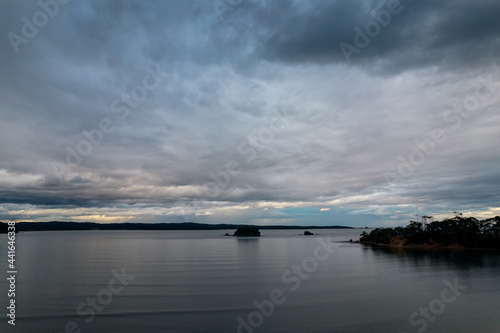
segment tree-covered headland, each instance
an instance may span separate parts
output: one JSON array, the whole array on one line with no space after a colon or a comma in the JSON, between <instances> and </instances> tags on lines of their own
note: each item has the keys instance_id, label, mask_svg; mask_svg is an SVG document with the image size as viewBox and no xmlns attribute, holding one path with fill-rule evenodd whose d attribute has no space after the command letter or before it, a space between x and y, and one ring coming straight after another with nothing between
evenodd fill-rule
<instances>
[{"instance_id":1,"label":"tree-covered headland","mask_svg":"<svg viewBox=\"0 0 500 333\"><path fill-rule=\"evenodd\" d=\"M360 243L371 244L379 244L394 247L409 247L413 246L430 247L457 247L491 249L500 249L500 216L483 220L479 220L473 217L463 217L461 214L452 218L428 223L424 222L411 221L406 227L386 228L376 228L369 233L363 232L360 238Z\"/></svg>"}]
</instances>

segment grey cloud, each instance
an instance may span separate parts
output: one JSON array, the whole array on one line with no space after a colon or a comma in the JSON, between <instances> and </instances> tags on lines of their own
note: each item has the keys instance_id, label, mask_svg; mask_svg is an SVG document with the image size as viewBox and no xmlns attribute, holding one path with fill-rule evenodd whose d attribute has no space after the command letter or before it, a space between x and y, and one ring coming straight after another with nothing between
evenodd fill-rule
<instances>
[{"instance_id":1,"label":"grey cloud","mask_svg":"<svg viewBox=\"0 0 500 333\"><path fill-rule=\"evenodd\" d=\"M412 201L422 205L436 203L481 209L497 206L496 181L498 175L491 166L497 164L498 92L493 95L454 132L442 116L446 108L472 94L478 77L494 71L490 65L497 61L498 21L494 16L499 4L486 0L474 2L421 1L401 2L405 8L347 67L339 42L352 42L354 25L362 27L371 17L368 11L384 9L386 2L364 1L301 2L247 1L220 20L211 2L185 2L181 1L71 2L15 54L7 38L0 39L5 54L0 61L0 207L19 217L16 207L28 204L62 211L81 207L113 211L126 215L127 208L139 221L159 221L177 216L176 207L203 201L199 214L217 208L266 202L315 203L353 199L352 205L392 206ZM414 139L423 140L434 128L446 128L450 138L397 188L397 197L383 175L397 170L400 155L407 157L415 147ZM148 68L159 68L169 75L122 119L112 108L112 103L142 83ZM5 37L9 31L20 32L23 16L28 17L41 8L35 3L7 1L0 4L0 33ZM76 151L81 140L89 140L83 132L98 129L102 119L111 118L114 128L75 166L66 166L67 146ZM224 174L230 160L238 162L242 172L232 176L217 196L207 197L203 191L214 183L213 174ZM255 209L239 215L238 219L305 218L299 213L289 215L270 209L268 213ZM286 127L270 130L275 118L286 117ZM219 215L198 217L211 222L231 217ZM54 162L66 169L62 175L53 168ZM40 212L39 219L51 218ZM159 210L158 217L148 210Z\"/></svg>"},{"instance_id":2,"label":"grey cloud","mask_svg":"<svg viewBox=\"0 0 500 333\"><path fill-rule=\"evenodd\" d=\"M416 1L410 2L401 0L401 13L393 15L387 27L382 27L380 34L372 38L368 46L361 48L360 53L351 55L352 64L379 74L392 73L399 73L405 70L433 66L438 66L448 70L457 66L472 67L488 65L497 57L500 22L495 14L499 9L499 4L490 0L476 1ZM339 45L343 42L355 46L354 39L356 33L353 29L358 26L363 32L367 23L375 20L370 11L380 12L387 9L388 0L378 4L372 1L358 1L347 2L337 1L311 15L306 16L295 13L273 28L275 32L261 43L260 53L269 60L295 63L308 62L323 64L327 63L348 64Z\"/></svg>"}]
</instances>

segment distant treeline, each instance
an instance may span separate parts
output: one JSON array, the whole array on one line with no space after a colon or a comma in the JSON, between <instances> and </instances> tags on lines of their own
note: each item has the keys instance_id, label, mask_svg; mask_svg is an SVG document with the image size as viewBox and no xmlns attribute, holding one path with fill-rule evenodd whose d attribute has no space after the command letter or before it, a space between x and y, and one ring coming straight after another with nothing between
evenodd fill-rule
<instances>
[{"instance_id":1,"label":"distant treeline","mask_svg":"<svg viewBox=\"0 0 500 333\"><path fill-rule=\"evenodd\" d=\"M363 232L360 238L361 243L381 244L396 247L418 246L439 247L462 247L471 248L500 249L500 217L498 216L489 219L481 220L471 217L464 217L458 216L456 217L429 223L410 221L409 225L405 227L387 228L378 228L373 230L369 233Z\"/></svg>"},{"instance_id":2,"label":"distant treeline","mask_svg":"<svg viewBox=\"0 0 500 333\"><path fill-rule=\"evenodd\" d=\"M236 229L242 225L230 224L204 224L188 222L182 223L115 223L103 224L91 222L75 222L53 221L51 222L20 222L16 223L16 231L34 231L79 230L215 230ZM344 229L352 228L345 226L292 226L270 225L268 226L254 226L260 229ZM7 223L0 222L0 233L7 233Z\"/></svg>"}]
</instances>

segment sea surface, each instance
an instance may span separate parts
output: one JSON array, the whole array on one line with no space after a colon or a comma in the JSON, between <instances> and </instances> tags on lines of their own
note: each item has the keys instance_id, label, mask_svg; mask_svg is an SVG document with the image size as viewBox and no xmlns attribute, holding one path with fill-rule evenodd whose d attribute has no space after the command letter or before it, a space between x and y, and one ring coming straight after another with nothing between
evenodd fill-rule
<instances>
[{"instance_id":1,"label":"sea surface","mask_svg":"<svg viewBox=\"0 0 500 333\"><path fill-rule=\"evenodd\" d=\"M58 333L63 332L123 333L134 332L316 332L500 332L500 252L471 250L393 250L343 242L358 239L362 229L323 230L313 230L315 236L303 236L301 230L261 230L262 237L245 239L222 236L234 230L206 231L84 231L26 232L17 234L16 326L7 325L7 236L0 234L0 300L3 311L0 332Z\"/></svg>"}]
</instances>

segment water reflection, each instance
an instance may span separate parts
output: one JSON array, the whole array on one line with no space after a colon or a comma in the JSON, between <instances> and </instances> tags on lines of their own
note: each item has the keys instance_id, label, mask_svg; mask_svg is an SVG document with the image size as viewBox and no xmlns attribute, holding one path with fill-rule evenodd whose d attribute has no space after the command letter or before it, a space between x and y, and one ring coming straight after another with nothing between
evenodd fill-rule
<instances>
[{"instance_id":1,"label":"water reflection","mask_svg":"<svg viewBox=\"0 0 500 333\"><path fill-rule=\"evenodd\" d=\"M365 254L370 253L382 260L387 259L391 259L402 264L411 264L416 267L421 266L437 266L465 270L475 269L488 267L489 268L500 268L500 251L494 251L475 250L465 249L428 249L406 248L393 248L385 247L363 246L363 250Z\"/></svg>"},{"instance_id":2,"label":"water reflection","mask_svg":"<svg viewBox=\"0 0 500 333\"><path fill-rule=\"evenodd\" d=\"M386 332L417 331L407 322L410 315L440 295L445 280L454 281L467 286L467 290L435 320L426 332L494 332L498 326L498 301L500 297L500 251L396 249L364 246L359 244L336 243L332 254L304 279L297 290L292 291L293 281L283 279L283 273L314 255L319 239L332 233L334 242L358 238L360 230L318 230L318 237L303 236L294 231L266 230L261 238L245 238L225 237L221 231L175 232L65 232L25 233L20 239L18 256L20 292L17 296L20 318L17 332L34 332L42 328L46 331L60 332L69 319L81 324L84 332L158 333L171 332L236 332L237 316L247 317L256 308L254 301L269 300L271 290L282 289L288 299L253 332ZM76 306L106 287L111 277L111 270L126 267L127 273L137 277L88 326L75 311ZM7 290L5 271L1 271L0 290ZM6 242L0 242L0 253L6 253Z\"/></svg>"}]
</instances>

